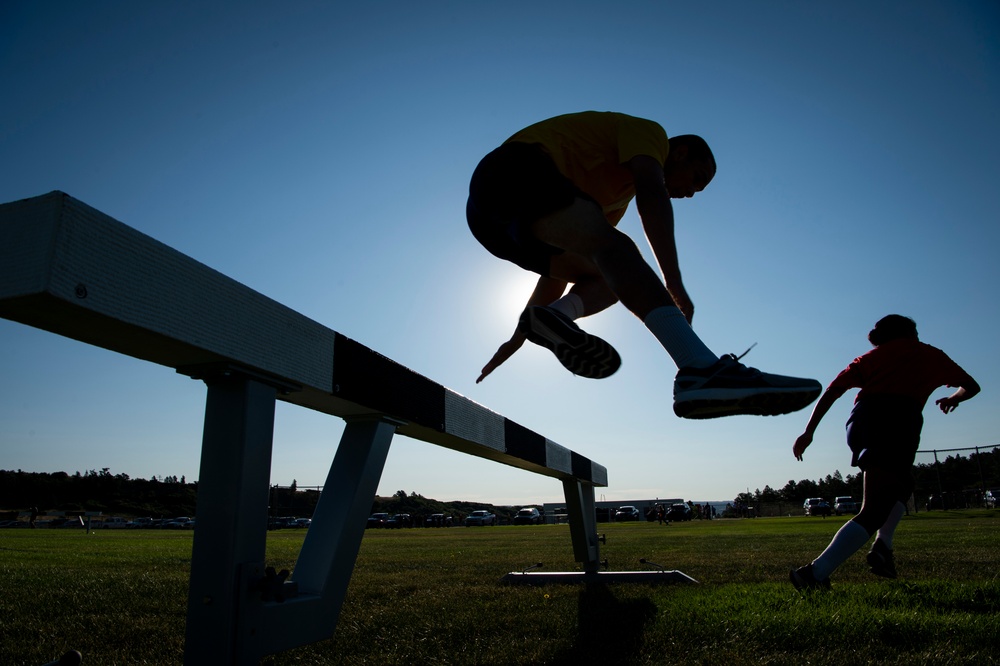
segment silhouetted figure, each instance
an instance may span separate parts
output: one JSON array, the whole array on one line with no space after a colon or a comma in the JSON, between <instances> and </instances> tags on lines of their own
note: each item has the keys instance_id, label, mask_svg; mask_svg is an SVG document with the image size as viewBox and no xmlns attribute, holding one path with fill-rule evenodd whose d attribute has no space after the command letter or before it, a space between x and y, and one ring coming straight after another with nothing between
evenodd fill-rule
<instances>
[{"instance_id":1,"label":"silhouetted figure","mask_svg":"<svg viewBox=\"0 0 1000 666\"><path fill-rule=\"evenodd\" d=\"M481 160L472 177L467 208L468 227L489 252L540 276L510 339L502 344L480 373L477 384L513 355L527 340L550 349L568 370L583 377L605 378L617 371L621 361L618 352L605 341L580 329L573 320L601 312L620 300L655 336L679 368L674 383L674 411L680 417L698 419L740 414L777 415L801 409L813 401L823 389L818 381L766 374L741 364L735 355L716 356L690 327L695 310L681 277L674 234L673 198L689 198L705 189L717 172L713 152L700 136L682 135L669 138L659 123L619 113L590 111L554 117L520 130ZM616 227L634 197L647 239L662 273L662 281L630 238Z\"/></svg>"},{"instance_id":2,"label":"silhouetted figure","mask_svg":"<svg viewBox=\"0 0 1000 666\"><path fill-rule=\"evenodd\" d=\"M932 392L942 386L958 387L953 394L935 401L943 413L949 414L963 401L974 397L980 390L978 383L941 350L919 341L915 321L899 315L888 315L877 322L867 337L875 348L855 360L832 381L817 403L803 434L798 437L793 447L794 456L800 460L813 439L817 426L833 404L849 389L861 388L847 423L847 441L853 455L851 464L864 472L864 497L861 511L841 528L821 555L810 564L791 571L791 580L797 588L830 587L829 575L877 533L877 537L866 558L873 574L890 578L897 577L892 545L894 532L905 511L905 504L914 489L912 469L923 423L922 411Z\"/></svg>"}]
</instances>

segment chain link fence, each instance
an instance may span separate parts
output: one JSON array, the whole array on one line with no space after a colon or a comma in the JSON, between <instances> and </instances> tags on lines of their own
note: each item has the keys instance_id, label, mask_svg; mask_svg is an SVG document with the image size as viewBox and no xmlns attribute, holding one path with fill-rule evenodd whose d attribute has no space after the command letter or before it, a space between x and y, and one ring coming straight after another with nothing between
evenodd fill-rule
<instances>
[{"instance_id":1,"label":"chain link fence","mask_svg":"<svg viewBox=\"0 0 1000 666\"><path fill-rule=\"evenodd\" d=\"M914 466L915 488L913 501L915 510L942 510L972 508L996 508L996 499L1000 492L1000 445L961 448L918 450Z\"/></svg>"}]
</instances>

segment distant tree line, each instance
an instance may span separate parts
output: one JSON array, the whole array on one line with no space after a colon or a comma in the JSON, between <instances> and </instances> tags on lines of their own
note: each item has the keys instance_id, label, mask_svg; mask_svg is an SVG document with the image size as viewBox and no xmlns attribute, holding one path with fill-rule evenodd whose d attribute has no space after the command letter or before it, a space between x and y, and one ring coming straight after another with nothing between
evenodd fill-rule
<instances>
[{"instance_id":1,"label":"distant tree line","mask_svg":"<svg viewBox=\"0 0 1000 666\"><path fill-rule=\"evenodd\" d=\"M196 515L197 482L188 483L184 476L154 476L149 479L133 478L126 474L112 474L109 468L69 474L65 472L46 473L0 470L0 515L7 519L15 519L18 512L37 507L42 514L51 511L84 512L100 512L106 515L161 518ZM401 490L389 497L375 497L371 512L406 513L421 517L436 513L444 513L460 520L473 510L482 508L491 509L500 517L512 517L516 509L469 502L442 502ZM290 486L271 486L269 493L269 516L282 516L311 517L319 499L320 489L300 489L295 480Z\"/></svg>"},{"instance_id":2,"label":"distant tree line","mask_svg":"<svg viewBox=\"0 0 1000 666\"><path fill-rule=\"evenodd\" d=\"M915 464L913 470L915 482L914 501L916 507L923 508L930 503L932 497L945 497L944 506L954 508L976 505L976 498L980 498L985 491L1000 488L1000 447L984 447L968 456L949 455L932 462ZM778 515L800 509L806 498L820 497L831 502L838 496L850 496L860 501L863 495L863 473L850 474L845 478L838 470L820 480L789 481L783 488L777 489L767 486L754 492L739 493L733 500L735 506L767 507L771 510L764 514Z\"/></svg>"},{"instance_id":3,"label":"distant tree line","mask_svg":"<svg viewBox=\"0 0 1000 666\"><path fill-rule=\"evenodd\" d=\"M197 482L188 482L184 476L133 478L126 474L112 474L108 468L70 474L65 472L46 473L0 470L0 511L11 512L37 507L41 511L99 511L107 515L162 518L196 515ZM985 490L1000 488L1000 446L967 455L949 455L937 461L914 465L916 500L921 508L933 496L953 497L952 506ZM789 481L781 490L766 486L753 492L741 492L732 500L738 505L777 507L779 514L799 509L806 498L821 497L832 502L834 497L848 495L861 500L863 479L861 473L845 476L837 471L819 480ZM389 497L375 497L371 512L406 513L416 516L444 513L460 520L475 509L492 510L502 521L512 518L518 508L463 501L443 502L400 490ZM269 500L269 515L311 517L320 496L320 489L299 489L294 480L291 486L271 486Z\"/></svg>"},{"instance_id":4,"label":"distant tree line","mask_svg":"<svg viewBox=\"0 0 1000 666\"><path fill-rule=\"evenodd\" d=\"M425 497L417 493L399 490L387 497L375 496L370 513L408 514L416 520L421 520L433 514L444 514L460 521L473 511L479 509L486 509L492 511L502 522L513 518L520 506L516 507L495 506L491 504L462 501L445 502ZM320 493L318 489L300 489L295 481L288 487L272 486L270 497L270 515L275 516L290 516L311 517L319 498Z\"/></svg>"},{"instance_id":5,"label":"distant tree line","mask_svg":"<svg viewBox=\"0 0 1000 666\"><path fill-rule=\"evenodd\" d=\"M70 474L65 472L45 473L0 470L0 508L9 511L37 507L41 512L52 511L99 511L107 515L144 516L162 518L195 514L197 483L188 483L183 476L152 477L148 479L134 479L125 474L112 474L108 468Z\"/></svg>"}]
</instances>

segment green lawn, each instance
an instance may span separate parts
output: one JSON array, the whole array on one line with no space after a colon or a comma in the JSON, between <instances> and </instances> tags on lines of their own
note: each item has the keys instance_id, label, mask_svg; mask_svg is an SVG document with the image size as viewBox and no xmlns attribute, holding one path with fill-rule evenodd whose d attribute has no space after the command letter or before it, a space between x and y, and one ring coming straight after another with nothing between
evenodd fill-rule
<instances>
[{"instance_id":1,"label":"green lawn","mask_svg":"<svg viewBox=\"0 0 1000 666\"><path fill-rule=\"evenodd\" d=\"M887 581L870 575L860 554L835 573L833 591L801 595L787 581L789 568L808 562L825 546L844 518L780 518L682 523L666 527L647 522L598 526L608 539L601 551L611 570L641 570L640 557L682 571L699 581L698 585L662 585L508 587L497 584L502 575L542 561L547 571L576 570L566 526L384 530L367 532L334 639L267 658L264 664L808 664L1000 664L996 643L1000 632L1000 584L997 574L1000 521L995 510L922 513L904 518L896 537L898 581ZM72 647L84 653L84 665L176 664L181 663L191 542L190 532L46 530L0 529L0 664L40 666ZM287 530L269 535L268 565L291 569L303 534Z\"/></svg>"}]
</instances>

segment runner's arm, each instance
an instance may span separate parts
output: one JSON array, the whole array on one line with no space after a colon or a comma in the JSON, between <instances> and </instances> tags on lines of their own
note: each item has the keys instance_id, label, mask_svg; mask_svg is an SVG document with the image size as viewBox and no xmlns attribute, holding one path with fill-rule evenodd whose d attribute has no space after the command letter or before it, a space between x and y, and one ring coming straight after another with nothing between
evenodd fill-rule
<instances>
[{"instance_id":1,"label":"runner's arm","mask_svg":"<svg viewBox=\"0 0 1000 666\"><path fill-rule=\"evenodd\" d=\"M979 393L981 389L980 385L970 376L969 376L954 393L944 398L939 399L935 402L945 414L949 413L957 408L958 404L973 397Z\"/></svg>"},{"instance_id":2,"label":"runner's arm","mask_svg":"<svg viewBox=\"0 0 1000 666\"><path fill-rule=\"evenodd\" d=\"M822 419L837 400L846 393L847 389L837 386L831 386L821 395L814 408L804 432L797 438L793 448L793 453L797 459L801 461L803 452L812 442L815 431Z\"/></svg>"}]
</instances>

